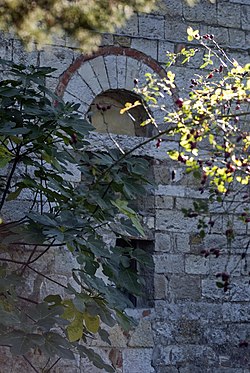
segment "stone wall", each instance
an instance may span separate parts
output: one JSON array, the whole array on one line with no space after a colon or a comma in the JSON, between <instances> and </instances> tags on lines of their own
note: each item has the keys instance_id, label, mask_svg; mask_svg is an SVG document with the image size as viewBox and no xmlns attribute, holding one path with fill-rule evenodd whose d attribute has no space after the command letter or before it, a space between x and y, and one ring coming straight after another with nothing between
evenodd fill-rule
<instances>
[{"instance_id":1,"label":"stone wall","mask_svg":"<svg viewBox=\"0 0 250 373\"><path fill-rule=\"evenodd\" d=\"M226 228L222 217L212 234L203 241L197 236L196 220L183 217L182 208L192 207L192 200L204 198L198 191L198 187L192 179L170 161L166 160L166 150L174 145L168 139L157 150L154 142L139 150L138 154L145 154L152 159L152 170L157 186L155 190L144 203L146 214L143 222L153 236L155 245L154 308L130 310L141 321L136 329L127 334L115 328L111 331L112 349L98 341L91 342L105 358L113 363L117 372L128 373L245 373L250 372L250 362L249 347L239 347L240 341L250 340L250 302L249 278L246 263L241 261L234 274L232 290L224 294L215 284L216 273L233 268L241 255L241 243L246 237L245 232L239 230L236 242L235 256L228 258L225 254L217 259L213 255L208 258L201 257L201 250L214 244L224 246L225 240L221 233ZM243 63L249 63L250 41L250 0L217 0L216 4L203 0L194 8L189 7L179 0L162 0L157 11L149 15L141 14L134 16L122 30L118 30L112 35L103 35L102 48L93 56L82 56L69 38L56 40L53 45L47 46L41 51L35 49L29 53L24 51L20 42L12 37L0 36L0 57L14 61L58 68L47 84L67 99L80 102L84 114L96 95L110 89L121 89L132 90L134 78L142 80L146 71L164 76L164 63L166 59L166 51L179 51L184 45L193 46L186 43L186 30L188 26L199 29L201 34L214 34L219 44L227 50L231 56ZM200 61L200 57L184 67L180 64L174 67L179 91L186 88ZM70 265L71 259L62 249L57 257L51 254L50 263L60 281L67 281L68 275L66 264ZM76 365L66 362L54 368L54 372L72 373L101 372L85 361L76 361ZM9 355L1 356L0 373L31 371L24 361L11 359ZM96 148L114 146L107 135L93 135L93 143ZM129 148L143 139L116 135L116 139L124 147ZM39 290L42 295L49 284L42 283ZM158 120L162 119L160 113L154 112Z\"/></svg>"}]
</instances>

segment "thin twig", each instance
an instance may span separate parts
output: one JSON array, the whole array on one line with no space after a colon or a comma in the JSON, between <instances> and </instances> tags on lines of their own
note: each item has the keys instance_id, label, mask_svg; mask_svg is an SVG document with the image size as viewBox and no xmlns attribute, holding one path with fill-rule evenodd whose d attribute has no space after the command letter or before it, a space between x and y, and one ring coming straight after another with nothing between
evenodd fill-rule
<instances>
[{"instance_id":1,"label":"thin twig","mask_svg":"<svg viewBox=\"0 0 250 373\"><path fill-rule=\"evenodd\" d=\"M31 267L29 266L31 265L27 265L28 268L33 271L39 275L52 282L65 289L67 289L67 286L64 285L55 280L52 279L41 272Z\"/></svg>"},{"instance_id":2,"label":"thin twig","mask_svg":"<svg viewBox=\"0 0 250 373\"><path fill-rule=\"evenodd\" d=\"M60 358L59 358L53 363L55 364L51 364L53 365L48 369L46 373L49 373L54 366L62 359Z\"/></svg>"},{"instance_id":3,"label":"thin twig","mask_svg":"<svg viewBox=\"0 0 250 373\"><path fill-rule=\"evenodd\" d=\"M39 372L30 361L30 360L23 355L22 355L24 359L25 361L26 359L26 361L33 369L36 373L40 373Z\"/></svg>"}]
</instances>

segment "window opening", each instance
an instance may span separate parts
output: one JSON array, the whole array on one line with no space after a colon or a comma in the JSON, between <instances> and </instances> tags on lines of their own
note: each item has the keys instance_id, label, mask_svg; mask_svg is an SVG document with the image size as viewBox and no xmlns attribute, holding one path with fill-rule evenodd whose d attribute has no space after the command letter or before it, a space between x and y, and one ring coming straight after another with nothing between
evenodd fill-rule
<instances>
[{"instance_id":1,"label":"window opening","mask_svg":"<svg viewBox=\"0 0 250 373\"><path fill-rule=\"evenodd\" d=\"M141 98L134 93L126 90L109 90L97 96L93 101L88 112L88 118L99 133L108 133L132 136L140 136L149 137L152 133L152 126L148 126L142 127L141 124L142 123L149 118L148 112L143 105L139 105L123 114L120 114L120 110L124 107L127 102L132 103L136 101L142 102Z\"/></svg>"}]
</instances>

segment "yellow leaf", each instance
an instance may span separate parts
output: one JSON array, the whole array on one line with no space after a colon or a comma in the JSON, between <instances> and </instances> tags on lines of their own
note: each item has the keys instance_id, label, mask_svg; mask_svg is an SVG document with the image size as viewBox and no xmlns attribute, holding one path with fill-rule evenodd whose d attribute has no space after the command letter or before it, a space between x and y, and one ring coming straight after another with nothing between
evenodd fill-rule
<instances>
[{"instance_id":1,"label":"yellow leaf","mask_svg":"<svg viewBox=\"0 0 250 373\"><path fill-rule=\"evenodd\" d=\"M83 314L78 311L77 312L75 319L68 325L67 330L68 337L70 342L74 342L78 340L82 337L83 333Z\"/></svg>"},{"instance_id":2,"label":"yellow leaf","mask_svg":"<svg viewBox=\"0 0 250 373\"><path fill-rule=\"evenodd\" d=\"M127 111L137 106L141 105L141 102L139 101L135 101L134 104L130 103L126 103L124 109L123 107L120 111L120 114L123 114Z\"/></svg>"},{"instance_id":3,"label":"yellow leaf","mask_svg":"<svg viewBox=\"0 0 250 373\"><path fill-rule=\"evenodd\" d=\"M98 330L100 325L100 321L98 316L92 316L90 315L86 312L83 313L83 314L85 325L88 330L89 331L93 333L97 333Z\"/></svg>"},{"instance_id":4,"label":"yellow leaf","mask_svg":"<svg viewBox=\"0 0 250 373\"><path fill-rule=\"evenodd\" d=\"M75 310L76 310L74 305L73 304L71 300L65 300L61 303L63 303L64 309L65 309L63 315L62 313L62 318L69 320L74 319L75 315Z\"/></svg>"}]
</instances>

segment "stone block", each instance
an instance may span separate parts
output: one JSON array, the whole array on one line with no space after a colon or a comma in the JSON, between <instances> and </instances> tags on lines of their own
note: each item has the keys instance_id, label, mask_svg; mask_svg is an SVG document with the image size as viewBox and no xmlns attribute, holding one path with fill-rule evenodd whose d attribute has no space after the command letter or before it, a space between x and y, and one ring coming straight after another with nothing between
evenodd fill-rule
<instances>
[{"instance_id":1,"label":"stone block","mask_svg":"<svg viewBox=\"0 0 250 373\"><path fill-rule=\"evenodd\" d=\"M164 27L165 23L164 18L159 16L143 15L139 15L139 34L140 36L152 39L164 39Z\"/></svg>"},{"instance_id":2,"label":"stone block","mask_svg":"<svg viewBox=\"0 0 250 373\"><path fill-rule=\"evenodd\" d=\"M193 209L194 207L193 202L194 204L194 201L190 199L185 198L181 198L177 197L175 200L175 208L179 210L186 209Z\"/></svg>"},{"instance_id":3,"label":"stone block","mask_svg":"<svg viewBox=\"0 0 250 373\"><path fill-rule=\"evenodd\" d=\"M149 348L154 346L153 335L152 329L151 326L151 321L148 319L141 319L138 325L135 329L135 331L130 332L131 336L128 345L129 347L138 348L138 347Z\"/></svg>"},{"instance_id":4,"label":"stone block","mask_svg":"<svg viewBox=\"0 0 250 373\"><path fill-rule=\"evenodd\" d=\"M158 62L163 63L164 63L168 62L168 59L166 53L169 52L173 53L174 51L174 43L173 43L169 41L163 41L161 39L158 43L158 59L157 57Z\"/></svg>"},{"instance_id":5,"label":"stone block","mask_svg":"<svg viewBox=\"0 0 250 373\"><path fill-rule=\"evenodd\" d=\"M168 254L159 254L161 255L156 255L154 256L155 268L155 272L160 274L161 273L165 274L166 273L183 273L184 271L184 259L182 255Z\"/></svg>"},{"instance_id":6,"label":"stone block","mask_svg":"<svg viewBox=\"0 0 250 373\"><path fill-rule=\"evenodd\" d=\"M122 34L132 36L138 36L139 32L138 25L138 16L139 15L135 14L130 19L126 21L125 25L117 30L116 33L117 34Z\"/></svg>"},{"instance_id":7,"label":"stone block","mask_svg":"<svg viewBox=\"0 0 250 373\"><path fill-rule=\"evenodd\" d=\"M140 372L147 373L154 373L154 370L151 364L151 361L153 349L151 348L137 349L139 348L132 348L130 349L125 349L123 352L123 373L136 373Z\"/></svg>"},{"instance_id":8,"label":"stone block","mask_svg":"<svg viewBox=\"0 0 250 373\"><path fill-rule=\"evenodd\" d=\"M219 301L218 300L224 301L227 300L231 297L231 291L229 291L225 293L223 289L217 287L216 284L217 281L220 281L220 279L212 278L214 279L203 279L202 282L202 297L203 297L207 299L215 301L215 300Z\"/></svg>"},{"instance_id":9,"label":"stone block","mask_svg":"<svg viewBox=\"0 0 250 373\"><path fill-rule=\"evenodd\" d=\"M156 318L164 319L166 322L170 322L179 320L182 318L189 320L200 320L206 322L217 320L218 322L222 321L223 314L222 305L218 303L198 302L192 302L194 301L187 302L186 300L180 301L176 304L161 300L155 300L155 308Z\"/></svg>"},{"instance_id":10,"label":"stone block","mask_svg":"<svg viewBox=\"0 0 250 373\"><path fill-rule=\"evenodd\" d=\"M213 256L210 256L209 261L208 259L210 270L210 274L212 275L216 275L217 273L226 272L234 276L239 276L242 272L242 264L241 255L229 255L223 254L217 258Z\"/></svg>"},{"instance_id":11,"label":"stone block","mask_svg":"<svg viewBox=\"0 0 250 373\"><path fill-rule=\"evenodd\" d=\"M248 63L249 63L249 56L247 51L240 50L242 51L233 52L229 51L228 54L231 59L235 59L238 63L244 66Z\"/></svg>"},{"instance_id":12,"label":"stone block","mask_svg":"<svg viewBox=\"0 0 250 373\"><path fill-rule=\"evenodd\" d=\"M174 235L170 233L155 233L155 251L169 252L173 252L174 248Z\"/></svg>"},{"instance_id":13,"label":"stone block","mask_svg":"<svg viewBox=\"0 0 250 373\"><path fill-rule=\"evenodd\" d=\"M166 196L156 196L155 200L155 204L156 208L163 209L165 208L166 209L172 210L174 205L174 199L172 197Z\"/></svg>"},{"instance_id":14,"label":"stone block","mask_svg":"<svg viewBox=\"0 0 250 373\"><path fill-rule=\"evenodd\" d=\"M183 13L183 4L178 1L180 0L166 0L162 1L159 1L159 3L157 3L157 12L161 15L173 17L181 17Z\"/></svg>"},{"instance_id":15,"label":"stone block","mask_svg":"<svg viewBox=\"0 0 250 373\"><path fill-rule=\"evenodd\" d=\"M202 25L201 28L201 33L202 35L207 34L213 34L216 41L219 45L223 46L228 45L229 41L229 30L225 27L218 26L214 26Z\"/></svg>"},{"instance_id":16,"label":"stone block","mask_svg":"<svg viewBox=\"0 0 250 373\"><path fill-rule=\"evenodd\" d=\"M90 62L86 62L78 69L78 73L82 78L83 82L85 82L89 87L94 94L97 95L102 92L102 88L96 76L91 63ZM75 92L80 92L76 89L78 88L75 88ZM80 81L79 77L78 78Z\"/></svg>"},{"instance_id":17,"label":"stone block","mask_svg":"<svg viewBox=\"0 0 250 373\"><path fill-rule=\"evenodd\" d=\"M242 6L241 9L241 19L242 29L245 30L250 30L250 9L249 11L250 6L249 1L246 6ZM249 0L245 0L247 1Z\"/></svg>"},{"instance_id":18,"label":"stone block","mask_svg":"<svg viewBox=\"0 0 250 373\"><path fill-rule=\"evenodd\" d=\"M13 39L13 53L12 51L13 57L12 56L13 60L16 64L23 64L28 65L39 66L40 58L40 53L37 49L35 43L33 46L32 50L28 51L24 50L23 43L19 40ZM53 67L55 67L51 65L47 66Z\"/></svg>"},{"instance_id":19,"label":"stone block","mask_svg":"<svg viewBox=\"0 0 250 373\"><path fill-rule=\"evenodd\" d=\"M160 230L177 231L187 232L188 231L193 232L197 230L197 219L195 218L190 218L184 217L183 213L181 211L173 210L172 211L168 210L167 210L160 209L156 210L156 229Z\"/></svg>"},{"instance_id":20,"label":"stone block","mask_svg":"<svg viewBox=\"0 0 250 373\"><path fill-rule=\"evenodd\" d=\"M226 2L222 2L218 3L217 8L218 25L224 26L228 28L232 27L235 28L240 28L241 26L241 6L238 4L234 4Z\"/></svg>"},{"instance_id":21,"label":"stone block","mask_svg":"<svg viewBox=\"0 0 250 373\"><path fill-rule=\"evenodd\" d=\"M40 51L40 66L46 66L52 67L57 69L56 71L51 74L54 76L59 77L69 66L73 61L74 56L72 50L68 48L66 48L55 46L49 46L49 45L42 48L44 49Z\"/></svg>"},{"instance_id":22,"label":"stone block","mask_svg":"<svg viewBox=\"0 0 250 373\"><path fill-rule=\"evenodd\" d=\"M169 283L169 298L174 299L186 299L197 300L201 299L201 282L199 276L176 275L172 275L170 278Z\"/></svg>"},{"instance_id":23,"label":"stone block","mask_svg":"<svg viewBox=\"0 0 250 373\"><path fill-rule=\"evenodd\" d=\"M135 86L135 79L138 79L139 71L139 61L138 61L135 59L128 57L127 59L126 78L125 84L125 88L129 90L133 90Z\"/></svg>"},{"instance_id":24,"label":"stone block","mask_svg":"<svg viewBox=\"0 0 250 373\"><path fill-rule=\"evenodd\" d=\"M176 238L175 240L176 244L175 251L179 253L183 253L190 252L189 234L176 233Z\"/></svg>"},{"instance_id":25,"label":"stone block","mask_svg":"<svg viewBox=\"0 0 250 373\"><path fill-rule=\"evenodd\" d=\"M12 60L13 50L13 38L9 37L2 32L0 34L0 52L1 58L5 59L6 60Z\"/></svg>"},{"instance_id":26,"label":"stone block","mask_svg":"<svg viewBox=\"0 0 250 373\"><path fill-rule=\"evenodd\" d=\"M122 89L125 87L126 77L126 57L122 56L117 56L117 87L121 89Z\"/></svg>"},{"instance_id":27,"label":"stone block","mask_svg":"<svg viewBox=\"0 0 250 373\"><path fill-rule=\"evenodd\" d=\"M101 44L99 45L104 46L109 45L113 45L114 36L112 34L108 34L104 33L106 34L102 34L102 37Z\"/></svg>"},{"instance_id":28,"label":"stone block","mask_svg":"<svg viewBox=\"0 0 250 373\"><path fill-rule=\"evenodd\" d=\"M95 74L103 91L110 89L109 81L108 78L106 68L104 61L104 57L103 59L102 55L91 60L90 63Z\"/></svg>"},{"instance_id":29,"label":"stone block","mask_svg":"<svg viewBox=\"0 0 250 373\"><path fill-rule=\"evenodd\" d=\"M171 42L177 42L182 43L186 41L187 39L187 29L188 25L192 27L195 30L200 28L200 24L198 23L191 23L191 22L187 25L186 21L182 18L178 20L178 23L173 17L169 16L165 16L165 40Z\"/></svg>"},{"instance_id":30,"label":"stone block","mask_svg":"<svg viewBox=\"0 0 250 373\"><path fill-rule=\"evenodd\" d=\"M83 104L84 103L90 105L94 99L95 93L91 88L93 85L93 89L99 92L101 91L100 85L99 84L96 78L92 75L92 79L88 79L88 83L87 84L81 74L76 73L70 80L66 88L66 90L64 96L64 101L67 102L67 101L77 103ZM87 69L87 65L86 68L84 69ZM79 73L81 70L80 68Z\"/></svg>"},{"instance_id":31,"label":"stone block","mask_svg":"<svg viewBox=\"0 0 250 373\"><path fill-rule=\"evenodd\" d=\"M193 254L189 255L186 255L185 260L185 272L188 274L192 274L196 275L201 274L199 275L204 275L209 273L209 261L208 259L197 255L191 255Z\"/></svg>"},{"instance_id":32,"label":"stone block","mask_svg":"<svg viewBox=\"0 0 250 373\"><path fill-rule=\"evenodd\" d=\"M189 21L205 23L210 24L215 24L217 23L216 4L213 4L208 1L203 1L196 4L192 8L190 5L186 4L183 5L183 15L185 19L185 20Z\"/></svg>"},{"instance_id":33,"label":"stone block","mask_svg":"<svg viewBox=\"0 0 250 373\"><path fill-rule=\"evenodd\" d=\"M131 37L120 35L114 35L113 40L114 38L114 42L112 44L123 47L131 47L131 39L132 41Z\"/></svg>"},{"instance_id":34,"label":"stone block","mask_svg":"<svg viewBox=\"0 0 250 373\"><path fill-rule=\"evenodd\" d=\"M246 41L245 32L241 30L235 29L229 29L229 37L230 47L232 47L245 49L249 46L246 43ZM250 23L250 19L249 17L249 21Z\"/></svg>"},{"instance_id":35,"label":"stone block","mask_svg":"<svg viewBox=\"0 0 250 373\"><path fill-rule=\"evenodd\" d=\"M156 60L157 60L157 42L156 40L152 40L139 38L133 38L131 44L131 48L135 49L142 52Z\"/></svg>"},{"instance_id":36,"label":"stone block","mask_svg":"<svg viewBox=\"0 0 250 373\"><path fill-rule=\"evenodd\" d=\"M204 345L199 346L190 344L184 345L178 345L174 344L169 346L159 347L160 351L158 354L158 358L155 362L156 365L158 360L158 365L181 366L185 366L189 363L193 364L201 370L196 370L197 373L204 369L204 366L209 366L214 365L217 361L216 355L212 348L208 346Z\"/></svg>"},{"instance_id":37,"label":"stone block","mask_svg":"<svg viewBox=\"0 0 250 373\"><path fill-rule=\"evenodd\" d=\"M117 89L117 57L112 55L110 56L105 56L104 59L107 71L107 73L109 81L110 88L115 89Z\"/></svg>"},{"instance_id":38,"label":"stone block","mask_svg":"<svg viewBox=\"0 0 250 373\"><path fill-rule=\"evenodd\" d=\"M249 322L250 320L250 307L249 303L233 304L229 302L222 304L223 320L226 322Z\"/></svg>"},{"instance_id":39,"label":"stone block","mask_svg":"<svg viewBox=\"0 0 250 373\"><path fill-rule=\"evenodd\" d=\"M166 275L162 275L156 274L154 276L154 298L157 299L165 299L166 295L167 280L165 276Z\"/></svg>"}]
</instances>

